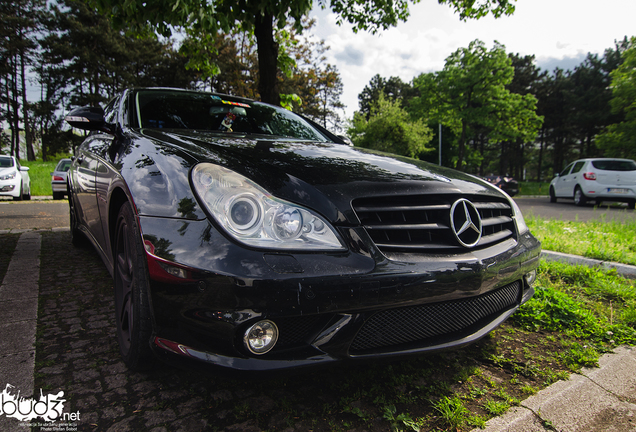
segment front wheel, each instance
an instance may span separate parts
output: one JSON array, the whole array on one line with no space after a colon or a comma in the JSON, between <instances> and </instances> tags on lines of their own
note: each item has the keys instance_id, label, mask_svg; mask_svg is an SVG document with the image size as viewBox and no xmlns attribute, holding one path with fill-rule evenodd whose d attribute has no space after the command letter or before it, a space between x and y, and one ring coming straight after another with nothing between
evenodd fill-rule
<instances>
[{"instance_id":1,"label":"front wheel","mask_svg":"<svg viewBox=\"0 0 636 432\"><path fill-rule=\"evenodd\" d=\"M549 191L550 203L555 203L557 202L557 198L555 194L554 188L550 186Z\"/></svg>"},{"instance_id":2,"label":"front wheel","mask_svg":"<svg viewBox=\"0 0 636 432\"><path fill-rule=\"evenodd\" d=\"M579 206L583 206L585 205L587 200L580 187L578 186L577 186L574 192L574 201L575 205Z\"/></svg>"},{"instance_id":3,"label":"front wheel","mask_svg":"<svg viewBox=\"0 0 636 432\"><path fill-rule=\"evenodd\" d=\"M20 186L19 195L13 198L14 201L21 201L23 198L23 183L21 183Z\"/></svg>"},{"instance_id":4,"label":"front wheel","mask_svg":"<svg viewBox=\"0 0 636 432\"><path fill-rule=\"evenodd\" d=\"M148 282L144 249L141 240L141 235L131 205L127 202L120 208L117 220L114 243L114 282L117 335L121 355L125 364L130 370L137 371L147 370L152 367L154 358L150 346L150 340L152 331Z\"/></svg>"},{"instance_id":5,"label":"front wheel","mask_svg":"<svg viewBox=\"0 0 636 432\"><path fill-rule=\"evenodd\" d=\"M628 209L632 209L632 210L636 209L636 200L633 200L628 202Z\"/></svg>"}]
</instances>

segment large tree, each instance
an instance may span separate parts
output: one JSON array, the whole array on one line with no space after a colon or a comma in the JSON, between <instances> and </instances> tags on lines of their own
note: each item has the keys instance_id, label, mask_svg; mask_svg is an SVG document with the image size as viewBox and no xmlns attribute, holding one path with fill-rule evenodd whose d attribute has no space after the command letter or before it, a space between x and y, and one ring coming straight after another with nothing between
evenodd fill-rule
<instances>
[{"instance_id":1,"label":"large tree","mask_svg":"<svg viewBox=\"0 0 636 432\"><path fill-rule=\"evenodd\" d=\"M10 154L20 157L20 132L24 131L25 142L28 160L36 160L33 145L32 121L30 117L30 104L27 99L27 77L37 46L36 36L40 29L40 22L39 17L46 4L43 0L9 0L0 3L0 78L1 95L0 100L5 107L1 115L2 119L8 122L11 133Z\"/></svg>"},{"instance_id":2,"label":"large tree","mask_svg":"<svg viewBox=\"0 0 636 432\"><path fill-rule=\"evenodd\" d=\"M359 111L368 118L370 117L372 104L377 104L381 93L385 99L393 101L399 101L403 107L407 107L413 97L418 95L417 90L409 83L405 83L398 77L390 77L386 79L376 74L364 88L358 96L359 104Z\"/></svg>"},{"instance_id":3,"label":"large tree","mask_svg":"<svg viewBox=\"0 0 636 432\"><path fill-rule=\"evenodd\" d=\"M451 128L458 138L455 168L462 169L466 155L465 149L466 143L470 138L486 130L491 142L500 142L506 140L532 140L541 124L542 119L536 115L536 98L530 94L522 95L510 92L506 87L512 83L514 69L504 47L498 43L489 51L482 42L477 40L470 43L469 48L460 48L448 57L443 70L436 73L423 74L413 80L415 87L419 89L421 96L414 99L412 105L414 112L418 112L421 117L433 119Z\"/></svg>"},{"instance_id":4,"label":"large tree","mask_svg":"<svg viewBox=\"0 0 636 432\"><path fill-rule=\"evenodd\" d=\"M258 48L259 76L258 88L261 100L276 104L280 104L280 93L277 76L279 64L279 46L274 36L275 27L283 28L291 21L300 31L303 19L313 8L313 0L152 0L86 0L113 18L113 23L122 27L135 27L140 31L155 30L169 36L172 27L201 28L208 34L228 33L237 28L255 34ZM395 25L409 16L408 0L317 0L318 6L328 8L338 16L338 23L348 22L352 24L354 31L366 30L372 33ZM437 0L442 4L449 4L459 13L461 19L478 18L490 13L496 16L514 13L514 0L485 0L476 5L474 0ZM409 0L416 3L420 0Z\"/></svg>"},{"instance_id":5,"label":"large tree","mask_svg":"<svg viewBox=\"0 0 636 432\"><path fill-rule=\"evenodd\" d=\"M611 86L612 92L611 107L614 114L624 115L624 120L608 126L605 131L597 136L597 146L603 150L606 156L615 157L623 157L636 159L636 38L632 37L629 43L629 48L622 53L623 62L618 68L611 72Z\"/></svg>"}]
</instances>

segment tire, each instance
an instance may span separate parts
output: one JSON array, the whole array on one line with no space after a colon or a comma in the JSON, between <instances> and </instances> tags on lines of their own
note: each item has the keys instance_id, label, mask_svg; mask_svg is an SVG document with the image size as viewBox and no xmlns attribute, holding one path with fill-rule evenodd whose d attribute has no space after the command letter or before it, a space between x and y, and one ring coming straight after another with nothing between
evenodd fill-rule
<instances>
[{"instance_id":1,"label":"tire","mask_svg":"<svg viewBox=\"0 0 636 432\"><path fill-rule=\"evenodd\" d=\"M557 198L555 194L554 188L551 186L549 189L550 204L551 203L555 203L557 202Z\"/></svg>"},{"instance_id":2,"label":"tire","mask_svg":"<svg viewBox=\"0 0 636 432\"><path fill-rule=\"evenodd\" d=\"M630 201L629 200L627 207L629 208L627 209L632 209L632 210L636 209L636 201L634 200Z\"/></svg>"},{"instance_id":3,"label":"tire","mask_svg":"<svg viewBox=\"0 0 636 432\"><path fill-rule=\"evenodd\" d=\"M64 198L64 193L62 192L53 192L53 200L60 200Z\"/></svg>"},{"instance_id":4,"label":"tire","mask_svg":"<svg viewBox=\"0 0 636 432\"><path fill-rule=\"evenodd\" d=\"M21 183L20 186L20 192L18 196L13 198L14 201L22 201L23 197L23 183Z\"/></svg>"},{"instance_id":5,"label":"tire","mask_svg":"<svg viewBox=\"0 0 636 432\"><path fill-rule=\"evenodd\" d=\"M114 253L114 277L115 307L118 341L122 358L127 367L133 371L141 371L150 369L154 364L154 356L150 347L150 341L152 332L151 315L149 301L149 293L145 254L141 239L141 234L130 204L126 202L120 209L117 219L113 249Z\"/></svg>"},{"instance_id":6,"label":"tire","mask_svg":"<svg viewBox=\"0 0 636 432\"><path fill-rule=\"evenodd\" d=\"M580 187L578 186L577 186L574 191L574 197L573 195L575 205L580 206L585 206L587 201L587 200Z\"/></svg>"}]
</instances>

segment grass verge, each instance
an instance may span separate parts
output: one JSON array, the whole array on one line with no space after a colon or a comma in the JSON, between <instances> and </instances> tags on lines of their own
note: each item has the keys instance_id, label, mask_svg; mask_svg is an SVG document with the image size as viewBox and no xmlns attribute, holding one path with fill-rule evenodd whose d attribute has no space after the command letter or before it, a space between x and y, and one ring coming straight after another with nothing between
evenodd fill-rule
<instances>
[{"instance_id":1,"label":"grass verge","mask_svg":"<svg viewBox=\"0 0 636 432\"><path fill-rule=\"evenodd\" d=\"M44 162L39 160L37 161L19 161L24 166L29 167L29 175L31 182L31 196L48 196L52 195L51 184L51 177L50 173L53 172L59 160Z\"/></svg>"},{"instance_id":2,"label":"grass verge","mask_svg":"<svg viewBox=\"0 0 636 432\"><path fill-rule=\"evenodd\" d=\"M576 222L557 220L552 219L548 220L533 216L527 216L526 221L531 231L542 243L542 249L573 254L601 260L619 262L625 264L636 265L636 220L622 222L602 220L598 221Z\"/></svg>"}]
</instances>

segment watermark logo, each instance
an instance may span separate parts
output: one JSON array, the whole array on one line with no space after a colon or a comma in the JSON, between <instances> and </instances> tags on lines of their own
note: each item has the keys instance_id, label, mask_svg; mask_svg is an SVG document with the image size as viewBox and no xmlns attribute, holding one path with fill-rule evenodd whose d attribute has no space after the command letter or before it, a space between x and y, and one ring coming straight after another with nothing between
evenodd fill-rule
<instances>
[{"instance_id":1,"label":"watermark logo","mask_svg":"<svg viewBox=\"0 0 636 432\"><path fill-rule=\"evenodd\" d=\"M44 394L40 389L40 398L37 400L33 398L21 398L19 390L15 395L10 390L16 388L8 383L0 395L0 415L4 414L7 417L16 419L23 422L30 421L39 417L45 421L50 422L54 422L58 420L70 420L69 413L63 413L64 402L65 402L63 390L56 394ZM72 413L75 418L71 420L79 420L79 412L77 413Z\"/></svg>"}]
</instances>

